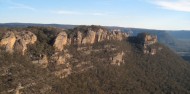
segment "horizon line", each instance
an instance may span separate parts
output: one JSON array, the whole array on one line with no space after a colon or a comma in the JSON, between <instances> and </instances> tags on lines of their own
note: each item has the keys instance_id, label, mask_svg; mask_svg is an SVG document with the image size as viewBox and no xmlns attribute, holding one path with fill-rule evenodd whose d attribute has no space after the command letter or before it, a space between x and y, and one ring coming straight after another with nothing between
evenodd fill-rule
<instances>
[{"instance_id":1,"label":"horizon line","mask_svg":"<svg viewBox=\"0 0 190 94\"><path fill-rule=\"evenodd\" d=\"M8 22L4 23L0 22L0 24L32 24L36 25L34 24L38 25L36 24L45 25L69 25L76 26L80 26L84 25L89 26L93 25L97 26L110 27L124 28L128 28L131 29L129 28L133 29L131 28L136 29L141 29L154 30L169 31L190 31L189 29L172 29L174 30L170 29L162 29L148 28L134 27L121 26L113 25L105 25L91 24L72 24L58 23L39 23L25 22Z\"/></svg>"}]
</instances>

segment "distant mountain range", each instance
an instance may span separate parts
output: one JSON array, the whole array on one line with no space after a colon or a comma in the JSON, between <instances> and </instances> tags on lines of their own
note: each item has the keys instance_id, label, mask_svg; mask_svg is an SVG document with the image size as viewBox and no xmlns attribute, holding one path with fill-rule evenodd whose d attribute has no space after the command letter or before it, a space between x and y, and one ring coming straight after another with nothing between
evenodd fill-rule
<instances>
[{"instance_id":1,"label":"distant mountain range","mask_svg":"<svg viewBox=\"0 0 190 94\"><path fill-rule=\"evenodd\" d=\"M42 24L28 23L0 23L0 27L24 27L35 26L48 27L55 27L59 28L70 29L75 27L78 25L73 25L59 24Z\"/></svg>"},{"instance_id":2,"label":"distant mountain range","mask_svg":"<svg viewBox=\"0 0 190 94\"><path fill-rule=\"evenodd\" d=\"M190 42L190 32L186 31L174 31L170 32L167 32L176 38L182 40L189 40ZM190 31L190 30L189 29L189 31Z\"/></svg>"}]
</instances>

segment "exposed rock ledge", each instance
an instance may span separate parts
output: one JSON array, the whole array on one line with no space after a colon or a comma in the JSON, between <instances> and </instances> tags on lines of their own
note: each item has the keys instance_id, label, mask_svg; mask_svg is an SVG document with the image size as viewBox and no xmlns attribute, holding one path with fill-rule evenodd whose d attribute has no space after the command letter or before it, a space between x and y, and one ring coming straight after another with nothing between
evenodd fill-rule
<instances>
[{"instance_id":1,"label":"exposed rock ledge","mask_svg":"<svg viewBox=\"0 0 190 94\"><path fill-rule=\"evenodd\" d=\"M108 30L100 28L97 30L93 30L93 29L89 27L88 29L87 27L87 29L83 31L78 30L71 32L73 33L68 34L64 31L59 33L56 39L55 40L54 46L56 49L56 51L62 51L64 48L64 46L73 44L76 45L87 44L91 44L99 42L106 40L118 40L120 41L128 37L129 35L130 34L126 33L120 31L114 30L110 32Z\"/></svg>"}]
</instances>

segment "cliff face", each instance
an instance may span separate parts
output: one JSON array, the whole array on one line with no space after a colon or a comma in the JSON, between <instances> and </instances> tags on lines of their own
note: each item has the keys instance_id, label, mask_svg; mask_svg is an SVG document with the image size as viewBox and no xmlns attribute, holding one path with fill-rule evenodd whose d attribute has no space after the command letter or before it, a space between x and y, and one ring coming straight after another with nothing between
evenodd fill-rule
<instances>
[{"instance_id":1,"label":"cliff face","mask_svg":"<svg viewBox=\"0 0 190 94\"><path fill-rule=\"evenodd\" d=\"M57 38L56 38L53 46L57 49L55 50L62 51L64 47L67 43L67 36L66 32L62 32L58 34Z\"/></svg>"},{"instance_id":2,"label":"cliff face","mask_svg":"<svg viewBox=\"0 0 190 94\"><path fill-rule=\"evenodd\" d=\"M87 27L89 28L83 29L83 31L78 30L74 30L72 33L68 34L64 31L59 33L55 41L54 46L57 50L58 51L62 51L65 45L75 45L88 44L92 44L103 41L110 40L118 40L120 41L127 38L129 35L129 34L114 30L110 32L110 31L100 28L99 28L95 30L94 31L91 27Z\"/></svg>"},{"instance_id":3,"label":"cliff face","mask_svg":"<svg viewBox=\"0 0 190 94\"><path fill-rule=\"evenodd\" d=\"M32 32L28 31L18 31L20 32L14 31L9 31L6 33L5 34L0 42L0 43L3 47L4 45L6 49L6 51L11 53L15 50L20 52L24 55L25 50L27 49L27 45L30 44L34 44L37 40L37 38Z\"/></svg>"},{"instance_id":4,"label":"cliff face","mask_svg":"<svg viewBox=\"0 0 190 94\"><path fill-rule=\"evenodd\" d=\"M118 47L114 45L107 44L102 47L98 48L93 48L99 43L111 41L115 41L119 42L123 41L127 42L129 35L130 34L122 32L119 30L113 30L109 31L106 29L102 27L94 26L80 26L82 27L77 27L69 31L67 30L61 30L54 38L53 44L49 44L49 42L38 47L36 48L43 47L42 50L48 48L44 45L49 45L49 47L52 47L56 50L52 52L52 53L48 55L47 52L40 51L39 55L36 55L29 53L31 59L33 63L38 65L42 68L55 67L53 74L58 77L63 78L64 78L71 74L76 72L75 70L83 71L86 70L93 68L91 61L87 60L77 61L79 60L75 54L78 53L80 54L81 58L87 57L90 55L97 53L105 52L112 53L112 55L109 55L105 58L97 58L104 61L108 60L110 65L114 65L119 66L125 63L124 58L126 54L127 54L125 50L122 50L123 48ZM37 34L42 34L40 35L35 35L32 31L28 31L22 30L24 31L15 31L6 33L2 39L0 43L6 47L6 51L11 53L15 51L22 53L23 56L28 48L29 44L35 44L37 40L39 42L41 41L36 37L39 36L43 37L48 39L48 36L43 35L41 30L39 33L35 33ZM144 54L148 54L155 55L158 50L158 46L154 46L157 42L157 37L146 33L140 33L135 39L139 42L136 44L138 44L142 45ZM75 61L80 63L73 67L71 62ZM73 49L74 53L68 48L72 47L76 47L75 46L78 48ZM58 66L66 66L62 69L56 69L56 67L60 67ZM33 49L35 48L31 48L29 49ZM40 37L38 38L41 39ZM45 40L40 40L43 41Z\"/></svg>"}]
</instances>

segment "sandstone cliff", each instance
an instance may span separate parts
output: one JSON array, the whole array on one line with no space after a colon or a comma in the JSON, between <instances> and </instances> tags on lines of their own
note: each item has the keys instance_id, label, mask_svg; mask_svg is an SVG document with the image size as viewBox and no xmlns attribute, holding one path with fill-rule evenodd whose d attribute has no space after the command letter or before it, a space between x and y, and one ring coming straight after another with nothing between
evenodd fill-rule
<instances>
[{"instance_id":1,"label":"sandstone cliff","mask_svg":"<svg viewBox=\"0 0 190 94\"><path fill-rule=\"evenodd\" d=\"M75 45L88 44L92 44L103 41L110 40L118 40L120 41L127 38L130 35L127 33L125 33L118 30L115 30L111 31L111 32L104 28L95 28L94 30L93 26L86 27L82 29L80 27L73 29L72 33L68 33L68 34L64 31L59 33L54 43L54 47L58 50L56 51L62 51L65 45Z\"/></svg>"},{"instance_id":2,"label":"sandstone cliff","mask_svg":"<svg viewBox=\"0 0 190 94\"><path fill-rule=\"evenodd\" d=\"M64 47L67 43L67 36L66 32L60 32L55 40L55 42L53 46L57 49L55 50L62 51Z\"/></svg>"},{"instance_id":3,"label":"sandstone cliff","mask_svg":"<svg viewBox=\"0 0 190 94\"><path fill-rule=\"evenodd\" d=\"M27 45L30 44L34 44L37 40L36 34L35 36L32 32L28 31L18 31L20 32L14 31L10 31L6 33L5 34L0 42L0 43L3 47L4 45L6 49L6 51L11 53L15 50L20 52L24 55L25 50L27 49Z\"/></svg>"}]
</instances>

